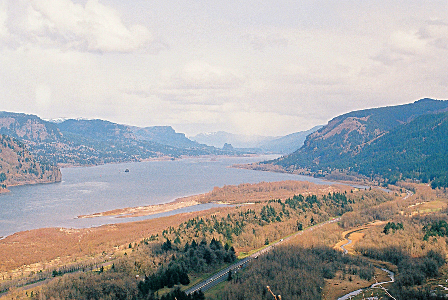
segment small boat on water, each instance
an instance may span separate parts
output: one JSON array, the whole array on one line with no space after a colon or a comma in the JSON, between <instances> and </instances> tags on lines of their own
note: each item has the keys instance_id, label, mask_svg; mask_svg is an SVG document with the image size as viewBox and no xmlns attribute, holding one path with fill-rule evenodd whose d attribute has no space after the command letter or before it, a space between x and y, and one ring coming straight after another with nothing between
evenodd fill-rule
<instances>
[{"instance_id":1,"label":"small boat on water","mask_svg":"<svg viewBox=\"0 0 448 300\"><path fill-rule=\"evenodd\" d=\"M129 169L125 169L124 173L125 172L128 173L129 171Z\"/></svg>"}]
</instances>

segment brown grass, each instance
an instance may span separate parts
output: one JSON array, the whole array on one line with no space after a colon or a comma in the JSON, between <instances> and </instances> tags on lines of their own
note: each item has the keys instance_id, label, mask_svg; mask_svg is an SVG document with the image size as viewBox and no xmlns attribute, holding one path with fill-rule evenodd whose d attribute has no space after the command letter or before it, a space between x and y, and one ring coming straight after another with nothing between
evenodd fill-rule
<instances>
[{"instance_id":1,"label":"brown grass","mask_svg":"<svg viewBox=\"0 0 448 300\"><path fill-rule=\"evenodd\" d=\"M370 228L374 226L380 226L385 224L387 222L381 221L376 221L378 222L371 223L364 226L353 228L349 230L343 232L342 235L343 239L336 243L333 247L333 248L337 250L342 251L342 250L341 246L347 243L349 238L352 242L352 243L343 247L347 250L349 254L353 255L355 254L353 249L354 249L355 244L365 237L365 230Z\"/></svg>"},{"instance_id":2,"label":"brown grass","mask_svg":"<svg viewBox=\"0 0 448 300\"><path fill-rule=\"evenodd\" d=\"M129 243L138 242L152 235L160 234L163 230L170 226L175 227L193 217L204 214L206 212L196 212L142 221L116 224L84 229L44 228L16 233L0 241L0 276L5 275L6 279L15 274L20 275L27 272L41 270L87 258L103 252L111 253L128 248ZM208 213L219 211L219 207L208 211Z\"/></svg>"},{"instance_id":3,"label":"brown grass","mask_svg":"<svg viewBox=\"0 0 448 300\"><path fill-rule=\"evenodd\" d=\"M318 185L313 183L301 181L282 181L280 182L266 182L254 184L242 184L235 186L216 187L210 192L203 194L180 198L173 202L165 204L135 207L114 210L86 215L77 216L80 218L88 218L104 216L133 217L150 215L158 213L165 212L202 203L216 203L239 204L258 202L274 199L285 199L293 196L297 194L308 195L325 195L329 193L350 191L351 187L344 185Z\"/></svg>"},{"instance_id":4,"label":"brown grass","mask_svg":"<svg viewBox=\"0 0 448 300\"><path fill-rule=\"evenodd\" d=\"M322 195L335 192L342 192L349 191L354 188L346 185L320 185L304 181L283 181L279 182L266 182L255 184L241 184L237 186L225 186L221 188L216 187L209 193L188 197L183 199L193 200L201 203L218 202L222 202L234 204L239 204L251 202L265 201L273 199L281 199L283 200L296 194L301 194L305 196L310 195Z\"/></svg>"},{"instance_id":5,"label":"brown grass","mask_svg":"<svg viewBox=\"0 0 448 300\"><path fill-rule=\"evenodd\" d=\"M137 222L122 223L85 229L46 228L16 233L0 241L0 276L4 275L8 278L13 274L18 274L50 268L57 265L61 265L69 263L104 252L112 253L118 249L124 249L131 243L138 242L152 235L160 234L163 230L171 226L175 227L191 218L214 214L225 215L234 208L217 208L206 211L189 213ZM323 194L350 189L346 186L328 186L318 185L307 182L287 181L283 182L252 184L244 184L236 186L225 186L221 188L215 188L212 192L204 194L180 199L175 202L164 205L148 207L141 210L137 209L131 209L125 212L146 213L151 213L175 209L179 205L187 205L198 203L216 202L221 201L231 203L243 203L291 197L297 193L308 194ZM273 228L280 225L274 224L272 230L281 230L281 228ZM124 213L123 211L116 211L111 214Z\"/></svg>"}]
</instances>

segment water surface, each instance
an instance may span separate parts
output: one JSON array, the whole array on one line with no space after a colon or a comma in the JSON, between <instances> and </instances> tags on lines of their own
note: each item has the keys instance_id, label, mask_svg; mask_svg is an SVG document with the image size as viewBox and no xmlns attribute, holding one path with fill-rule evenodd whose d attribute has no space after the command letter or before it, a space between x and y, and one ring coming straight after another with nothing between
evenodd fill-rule
<instances>
[{"instance_id":1,"label":"water surface","mask_svg":"<svg viewBox=\"0 0 448 300\"><path fill-rule=\"evenodd\" d=\"M121 219L110 217L83 219L77 219L77 215L85 215L120 208L166 203L181 197L203 193L211 191L215 186L234 185L245 183L269 182L285 180L305 180L320 184L328 184L329 182L310 177L297 175L229 168L232 164L247 163L267 159L265 156L256 158L218 158L213 160L209 158L198 158L173 161L159 161L103 165L99 166L82 168L62 168L62 182L58 183L12 187L10 193L0 195L0 236L6 236L19 231L48 227L58 227L81 228L113 223L126 222L156 217L177 213L177 211L144 217ZM211 207L213 203L181 209L180 212L199 210ZM129 168L129 172L124 171Z\"/></svg>"}]
</instances>

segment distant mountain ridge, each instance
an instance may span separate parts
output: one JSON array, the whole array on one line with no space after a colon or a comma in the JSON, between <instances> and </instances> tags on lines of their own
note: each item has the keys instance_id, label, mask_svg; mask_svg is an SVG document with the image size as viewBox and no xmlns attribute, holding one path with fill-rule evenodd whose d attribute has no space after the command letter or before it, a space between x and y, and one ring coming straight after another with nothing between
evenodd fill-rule
<instances>
[{"instance_id":1,"label":"distant mountain ridge","mask_svg":"<svg viewBox=\"0 0 448 300\"><path fill-rule=\"evenodd\" d=\"M226 144L230 144L235 148L250 149L257 152L264 153L289 154L300 148L303 144L307 136L323 126L316 126L311 129L306 131L302 131L279 137L267 136L261 136L239 135L222 131L211 133L202 133L190 138L193 140L201 143L218 147L222 147Z\"/></svg>"},{"instance_id":2,"label":"distant mountain ridge","mask_svg":"<svg viewBox=\"0 0 448 300\"><path fill-rule=\"evenodd\" d=\"M281 154L289 154L299 149L304 143L308 135L313 133L324 126L320 125L305 131L302 131L290 134L283 137L276 138L272 140L261 143L259 147L266 152L269 152Z\"/></svg>"},{"instance_id":3,"label":"distant mountain ridge","mask_svg":"<svg viewBox=\"0 0 448 300\"><path fill-rule=\"evenodd\" d=\"M289 171L324 176L341 172L345 174L352 172L361 174L367 177L379 175L385 177L385 181L392 181L396 178L412 178L423 179L436 176L428 174L429 170L420 175L423 171L414 170L415 164L406 164L399 158L398 152L391 153L400 149L405 153L414 152L413 160L429 156L422 149L422 143L412 138L412 134L418 134L424 140L428 138L424 144L427 149L439 145L448 145L447 137L438 136L442 144L430 138L438 127L434 125L431 130L422 124L437 116L441 118L440 122L444 126L444 113L448 111L448 101L436 100L426 98L409 104L369 109L351 112L334 118L327 125L308 136L303 146L292 154L267 163L271 163ZM397 157L393 161L385 159L387 157ZM417 152L411 149L420 145ZM402 135L408 131L409 136ZM402 157L411 158L403 154ZM398 144L398 148L393 146Z\"/></svg>"},{"instance_id":4,"label":"distant mountain ridge","mask_svg":"<svg viewBox=\"0 0 448 300\"><path fill-rule=\"evenodd\" d=\"M146 127L144 128L134 127L131 128L137 139L155 142L175 147L191 149L192 148L212 148L205 145L200 144L187 138L185 134L176 132L171 126L155 126L151 127Z\"/></svg>"},{"instance_id":5,"label":"distant mountain ridge","mask_svg":"<svg viewBox=\"0 0 448 300\"><path fill-rule=\"evenodd\" d=\"M184 134L176 133L171 127L161 126L142 128L119 124L103 120L71 119L57 119L52 122L44 120L34 115L29 115L20 113L0 112L0 133L13 137L26 144L29 149L36 159L42 162L63 165L92 165L116 162L125 162L161 158L178 158L184 156L213 155L230 155L241 154L241 152L218 149L194 142L186 138Z\"/></svg>"},{"instance_id":6,"label":"distant mountain ridge","mask_svg":"<svg viewBox=\"0 0 448 300\"><path fill-rule=\"evenodd\" d=\"M229 133L224 131L217 131L219 132L205 133L201 133L190 138L191 139L202 144L205 144L216 147L223 147L224 144L230 144L234 147L241 148L256 148L262 143L271 140L273 140L277 137L268 136L246 135Z\"/></svg>"},{"instance_id":7,"label":"distant mountain ridge","mask_svg":"<svg viewBox=\"0 0 448 300\"><path fill-rule=\"evenodd\" d=\"M30 115L22 113L0 112L0 133L14 138L32 143L37 143L47 141L54 141L62 138L62 135L57 127L54 123L44 121L35 115Z\"/></svg>"}]
</instances>

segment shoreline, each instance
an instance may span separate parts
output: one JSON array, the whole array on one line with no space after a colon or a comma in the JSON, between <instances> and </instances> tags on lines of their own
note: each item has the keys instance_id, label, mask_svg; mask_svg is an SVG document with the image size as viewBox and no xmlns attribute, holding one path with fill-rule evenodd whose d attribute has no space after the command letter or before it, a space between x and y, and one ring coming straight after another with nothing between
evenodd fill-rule
<instances>
[{"instance_id":1,"label":"shoreline","mask_svg":"<svg viewBox=\"0 0 448 300\"><path fill-rule=\"evenodd\" d=\"M16 228L3 232L1 235L4 239L10 236L24 231L45 228L59 227L76 228L89 228L109 224L138 221L138 216L142 216L140 220L144 217L156 214L161 214L175 210L194 206L198 204L204 204L204 202L200 203L185 200L185 198L194 197L198 194L187 194L184 198L182 194L179 198L166 199L167 202L159 204L148 205L146 206L144 202L140 208L136 209L132 205L122 208L128 212L132 211L133 215L125 216L127 212L115 212L115 214L122 214L115 219L102 211L101 209L94 211L99 218L103 216L106 218L110 217L109 221L103 222L93 221L93 225L81 226L77 226L73 224L67 225L44 225L22 229ZM236 158L241 158L254 157L258 160L270 159L271 155L248 155L225 155L218 156L214 155L186 156L179 157L173 160L180 161L184 160L187 161L200 159L201 160L207 160L215 161L216 159L221 160ZM174 159L167 157L157 157L142 161L120 162L116 162L104 164L98 164L86 166L74 165L69 165L59 166L63 169L83 169L105 165L114 165L123 166L123 171L128 168L127 164L132 164L148 162L171 161ZM62 181L38 182L22 182L19 184L8 185L7 189L0 189L0 196L7 195L13 193L13 189L27 186L31 187L39 185L58 184ZM70 217L74 220L78 219L88 219L86 215L90 213L89 211L85 216L81 212ZM90 219L92 220L99 220L98 219ZM136 216L135 220L132 219Z\"/></svg>"},{"instance_id":2,"label":"shoreline","mask_svg":"<svg viewBox=\"0 0 448 300\"><path fill-rule=\"evenodd\" d=\"M205 204L196 201L187 199L191 197L186 197L177 199L171 202L160 204L143 206L120 208L122 209L117 209L101 212L85 215L81 215L77 216L77 219L81 219L101 217L110 216L108 217L123 218L130 218L146 216L162 213L173 211L179 209L196 205L201 204Z\"/></svg>"},{"instance_id":3,"label":"shoreline","mask_svg":"<svg viewBox=\"0 0 448 300\"><path fill-rule=\"evenodd\" d=\"M277 191L276 197L281 198L287 196L278 192L279 186L288 187L286 190L288 195L300 193L305 194L318 194L323 190L327 193L334 190L353 188L358 189L353 183L329 182L325 185L312 183L308 181L296 180L290 180L288 181L281 181L265 183L263 182L252 184L246 183L221 187L216 187L212 190L205 193L182 197L166 203L151 205L131 207L116 209L84 215L77 216L78 219L82 219L102 217L112 217L120 219L127 218L141 217L173 211L179 209L202 204L208 204L213 203L231 205L245 205L254 203L261 200L268 200L272 199L270 188ZM264 185L270 192L258 192L250 189L256 187L256 189ZM235 194L227 199L222 193ZM241 186L244 190L243 194L236 192Z\"/></svg>"},{"instance_id":4,"label":"shoreline","mask_svg":"<svg viewBox=\"0 0 448 300\"><path fill-rule=\"evenodd\" d=\"M78 216L83 218L91 217L110 216L114 215L123 218L132 217L119 222L105 224L84 228L51 227L20 231L4 237L0 240L0 255L6 259L0 266L0 273L10 270L24 270L31 264L42 262L49 262L60 259L68 261L78 257L84 257L98 253L111 253L117 249L126 250L129 244L159 233L170 226L176 226L192 218L216 212L224 212L232 210L234 206L241 206L262 203L271 199L285 199L297 194L308 195L312 194L321 195L327 195L328 193L350 191L352 186L339 184L325 185L304 181L290 181L264 182L251 184L249 183L230 186L216 187L208 193L179 198L172 202L156 205L134 207L93 214L89 216ZM196 211L184 211L180 209L194 205L225 203L229 205L214 207L210 207ZM171 214L158 216L143 220L132 220L133 216L157 214L178 209L182 211ZM14 253L22 252L20 261L14 261ZM42 251L36 252L36 245L41 245ZM40 269L53 265L45 263Z\"/></svg>"},{"instance_id":5,"label":"shoreline","mask_svg":"<svg viewBox=\"0 0 448 300\"><path fill-rule=\"evenodd\" d=\"M289 174L309 177L313 178L317 178L324 181L328 182L329 185L334 184L340 184L349 185L353 187L360 188L372 187L381 188L381 186L376 183L369 180L365 178L359 178L355 176L341 176L344 177L351 177L342 179L337 176L338 175L317 177L310 172L306 172L298 170L292 171L285 170L284 168L270 164L266 164L265 166L262 166L258 163L251 163L247 164L236 164L229 167L239 169L243 169L256 171Z\"/></svg>"},{"instance_id":6,"label":"shoreline","mask_svg":"<svg viewBox=\"0 0 448 300\"><path fill-rule=\"evenodd\" d=\"M214 203L219 204L232 204L243 205L248 202L254 202L252 198L242 201L230 203L221 199L206 199L214 190L206 193L187 196L175 199L169 202L158 204L148 205L133 207L132 206L89 214L76 216L75 219L91 219L101 217L111 217L117 219L117 223L107 223L77 228L94 228L106 225L122 223L138 222L140 220L132 220L132 218L149 216L174 211L180 209L202 204ZM259 169L250 167L251 163L246 164L236 164L228 166L228 168L245 169L268 172L294 174L285 170ZM325 178L319 178L323 181L325 181L327 186L336 185L340 185L349 186L355 188L359 188L360 182L337 180L331 181ZM212 159L217 156L208 155L197 157L183 157L175 160L194 159L200 158L205 159ZM27 183L22 185L30 185L60 183L58 182L38 182L33 184ZM25 231L17 231L0 237L0 241L12 235ZM148 159L151 161L161 161L172 160L165 157L152 159ZM63 168L85 168L86 166L72 166L64 166ZM0 198L2 194L10 192L8 189L0 191ZM29 230L47 228L57 228L57 226L52 227L40 227ZM251 157L262 157L265 155L248 155ZM309 181L299 179L295 181L304 183ZM226 158L239 157L243 156L220 156ZM129 162L120 162L115 164L123 164ZM307 177L310 175L296 174ZM120 222L118 219L126 219ZM93 167L98 165L87 166ZM21 186L22 184L13 186ZM175 214L183 214L181 212ZM247 155L242 155L246 157Z\"/></svg>"}]
</instances>

